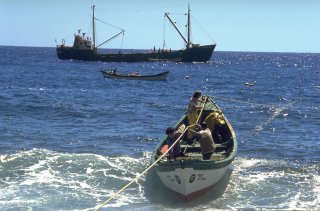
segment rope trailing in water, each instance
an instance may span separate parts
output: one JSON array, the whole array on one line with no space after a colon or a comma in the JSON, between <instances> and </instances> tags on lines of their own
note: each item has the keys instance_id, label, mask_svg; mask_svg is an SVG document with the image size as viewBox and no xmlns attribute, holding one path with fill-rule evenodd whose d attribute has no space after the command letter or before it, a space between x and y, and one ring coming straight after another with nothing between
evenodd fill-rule
<instances>
[{"instance_id":1,"label":"rope trailing in water","mask_svg":"<svg viewBox=\"0 0 320 211\"><path fill-rule=\"evenodd\" d=\"M136 181L143 175L148 171L157 163L174 147L176 143L178 143L182 137L188 129L191 126L187 126L185 130L172 145L171 147L167 149L165 153L164 153L153 163L146 169L130 182L114 194L107 200L101 204L97 206L96 206L94 210L97 211L104 206L109 202L115 197L118 195L128 187L134 182Z\"/></svg>"},{"instance_id":2,"label":"rope trailing in water","mask_svg":"<svg viewBox=\"0 0 320 211\"><path fill-rule=\"evenodd\" d=\"M275 106L273 107L278 106L280 105L278 104L268 104L256 103L248 101L244 101L232 99L224 98L216 96L211 96L214 98L219 99L225 101L234 102L246 104L257 106L263 106L270 107ZM290 105L296 103L295 101L294 102L290 102L290 103L284 105Z\"/></svg>"},{"instance_id":3,"label":"rope trailing in water","mask_svg":"<svg viewBox=\"0 0 320 211\"><path fill-rule=\"evenodd\" d=\"M267 104L255 103L247 101L243 101L239 100L224 98L216 96L212 96L215 98L220 99L226 101L240 103L246 104L254 106L261 106L266 107L275 108L275 110L271 116L261 123L256 125L252 131L248 134L251 136L259 134L264 128L267 124L268 124L283 111L283 110L293 106L298 102L297 100L284 104Z\"/></svg>"}]
</instances>

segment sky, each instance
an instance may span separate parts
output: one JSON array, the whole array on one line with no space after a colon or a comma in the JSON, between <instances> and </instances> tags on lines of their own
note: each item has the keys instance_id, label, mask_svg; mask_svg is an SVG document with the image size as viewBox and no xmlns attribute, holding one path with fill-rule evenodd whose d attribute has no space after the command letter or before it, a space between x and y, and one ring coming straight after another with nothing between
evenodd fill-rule
<instances>
[{"instance_id":1,"label":"sky","mask_svg":"<svg viewBox=\"0 0 320 211\"><path fill-rule=\"evenodd\" d=\"M180 49L184 47L184 42L165 17L163 12L169 12L171 17L176 23L181 32L185 36L187 19L185 14L190 3L191 14L192 42L203 45L217 43L216 51L281 52L301 52L320 53L320 0L94 0L57 0L53 1L45 0L0 0L0 45L11 46L23 46L54 47L64 39L67 45L73 45L74 33L80 29L88 35L92 34L91 25L91 5L96 5L95 16L107 23L125 30L125 36L117 38L103 46L103 48L144 49L162 48L165 39L165 48ZM119 32L119 29L97 21L97 44L101 43Z\"/></svg>"}]
</instances>

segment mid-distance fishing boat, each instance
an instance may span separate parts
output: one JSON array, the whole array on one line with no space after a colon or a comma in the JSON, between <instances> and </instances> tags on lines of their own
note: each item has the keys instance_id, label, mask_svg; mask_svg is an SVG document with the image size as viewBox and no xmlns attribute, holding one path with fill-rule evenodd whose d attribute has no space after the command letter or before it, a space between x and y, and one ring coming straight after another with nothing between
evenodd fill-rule
<instances>
[{"instance_id":1,"label":"mid-distance fishing boat","mask_svg":"<svg viewBox=\"0 0 320 211\"><path fill-rule=\"evenodd\" d=\"M144 75L132 74L119 74L115 72L113 71L115 70L103 70L101 71L105 79L106 78L120 79L135 80L148 80L153 81L162 80L166 80L167 76L169 73L169 71L162 72L157 74Z\"/></svg>"},{"instance_id":2,"label":"mid-distance fishing boat","mask_svg":"<svg viewBox=\"0 0 320 211\"><path fill-rule=\"evenodd\" d=\"M162 61L185 62L204 62L209 61L215 48L216 44L207 45L201 46L198 44L193 44L190 39L190 9L188 9L187 38L183 36L169 16L169 13L165 13L165 15L184 41L187 48L180 50L174 50L162 49L156 50L154 47L152 51L146 52L130 52L126 53L121 51L114 53L99 53L98 48L104 44L112 40L122 34L126 31L120 28L120 32L115 35L109 39L98 45L96 43L95 34L95 20L100 20L95 17L95 7L93 4L92 11L92 39L85 36L85 33L80 34L80 29L75 36L73 46L66 46L64 40L63 40L61 45L57 45L56 50L58 58L64 60L74 59L75 60L93 61L112 62L147 62Z\"/></svg>"},{"instance_id":3,"label":"mid-distance fishing boat","mask_svg":"<svg viewBox=\"0 0 320 211\"><path fill-rule=\"evenodd\" d=\"M190 201L207 192L224 177L229 166L236 156L237 148L237 140L233 129L227 119L223 114L221 110L211 98L203 95L202 98L205 101L199 118L199 122L206 121L212 133L216 148L210 160L203 160L202 157L200 145L198 143L189 145L184 139L186 134L181 135L181 152L183 152L182 156L175 159L171 159L167 156L163 156L168 150L168 146L166 142L168 136L163 138L153 152L151 159L151 163L156 163L155 166L156 172L164 185L168 188L176 193L180 197L186 201ZM186 112L174 126L177 130L182 125L188 125L187 113Z\"/></svg>"}]
</instances>

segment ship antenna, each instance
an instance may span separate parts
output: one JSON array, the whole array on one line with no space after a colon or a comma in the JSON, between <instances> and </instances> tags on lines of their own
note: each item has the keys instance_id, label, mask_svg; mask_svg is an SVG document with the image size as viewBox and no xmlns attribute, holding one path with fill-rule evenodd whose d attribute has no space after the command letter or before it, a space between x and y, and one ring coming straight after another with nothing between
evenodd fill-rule
<instances>
[{"instance_id":1,"label":"ship antenna","mask_svg":"<svg viewBox=\"0 0 320 211\"><path fill-rule=\"evenodd\" d=\"M187 23L188 27L188 37L187 44L187 48L190 48L190 4L188 4L188 25Z\"/></svg>"},{"instance_id":2,"label":"ship antenna","mask_svg":"<svg viewBox=\"0 0 320 211\"><path fill-rule=\"evenodd\" d=\"M163 36L163 49L165 49L166 43L165 38L166 40L165 32L166 34L165 28L166 18L165 17L167 16L164 16L164 23Z\"/></svg>"},{"instance_id":3,"label":"ship antenna","mask_svg":"<svg viewBox=\"0 0 320 211\"><path fill-rule=\"evenodd\" d=\"M93 39L93 49L95 49L95 18L94 13L95 5L93 5L92 8L93 13L92 20L92 25Z\"/></svg>"}]
</instances>

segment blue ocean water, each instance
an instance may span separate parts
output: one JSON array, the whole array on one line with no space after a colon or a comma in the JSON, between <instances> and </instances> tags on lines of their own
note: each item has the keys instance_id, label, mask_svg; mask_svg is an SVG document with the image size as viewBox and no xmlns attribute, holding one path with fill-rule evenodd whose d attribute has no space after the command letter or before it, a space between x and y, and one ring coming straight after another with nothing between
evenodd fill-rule
<instances>
[{"instance_id":1,"label":"blue ocean water","mask_svg":"<svg viewBox=\"0 0 320 211\"><path fill-rule=\"evenodd\" d=\"M163 136L166 128L174 124L185 111L190 97L195 90L199 90L213 98L222 109L235 130L239 145L237 156L226 176L214 189L204 196L187 204L174 197L171 192L164 188L153 171L144 176L108 204L105 209L112 210L182 210L218 209L223 210L252 209L299 209L320 210L320 54L294 53L215 52L210 63L113 63L70 61L62 61L57 59L54 48L10 47L1 46L0 51L0 197L0 210L90 210L106 200L148 167L152 150ZM157 73L166 70L170 71L167 81L152 82L103 79L100 69L117 67L119 72L132 72L139 70L141 74Z\"/></svg>"}]
</instances>

